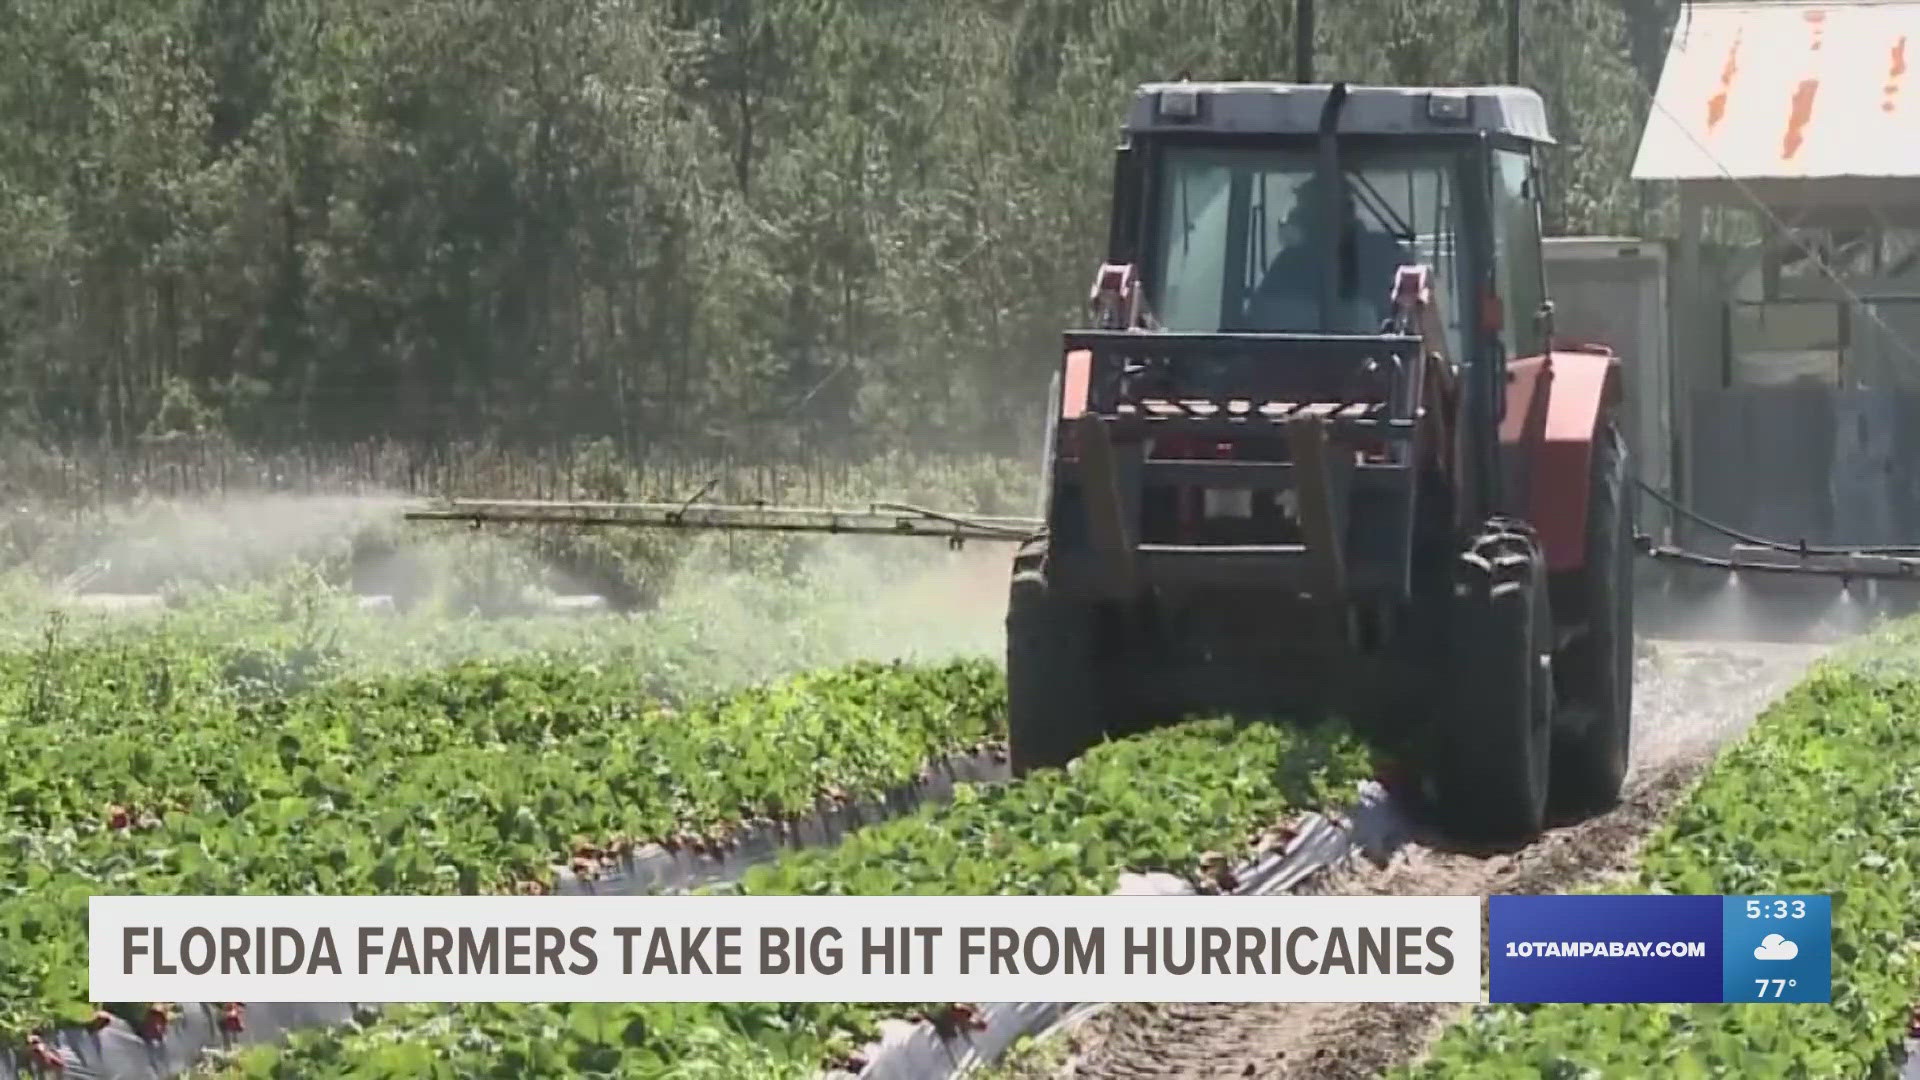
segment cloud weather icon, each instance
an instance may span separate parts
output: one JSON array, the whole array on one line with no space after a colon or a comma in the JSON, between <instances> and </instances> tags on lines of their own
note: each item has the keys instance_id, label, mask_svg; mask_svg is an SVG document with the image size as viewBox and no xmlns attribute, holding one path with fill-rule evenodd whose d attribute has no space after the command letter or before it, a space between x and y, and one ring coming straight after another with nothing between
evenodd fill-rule
<instances>
[{"instance_id":1,"label":"cloud weather icon","mask_svg":"<svg viewBox=\"0 0 1920 1080\"><path fill-rule=\"evenodd\" d=\"M1758 960L1774 960L1781 961L1794 959L1798 953L1798 947L1796 943L1776 933L1766 935L1754 951L1754 957Z\"/></svg>"}]
</instances>

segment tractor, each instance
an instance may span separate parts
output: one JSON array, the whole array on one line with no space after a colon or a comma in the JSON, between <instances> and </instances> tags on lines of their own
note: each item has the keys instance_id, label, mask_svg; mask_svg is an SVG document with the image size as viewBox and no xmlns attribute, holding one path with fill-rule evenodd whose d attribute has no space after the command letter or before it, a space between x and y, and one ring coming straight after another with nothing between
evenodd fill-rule
<instances>
[{"instance_id":1,"label":"tractor","mask_svg":"<svg viewBox=\"0 0 1920 1080\"><path fill-rule=\"evenodd\" d=\"M463 500L406 514L416 520L914 536L1015 543L1007 624L1010 756L1016 774L1068 764L1100 740L1205 711L1342 713L1419 766L1422 794L1456 835L1525 840L1553 815L1601 809L1618 800L1630 752L1633 554L1620 362L1607 348L1556 342L1541 258L1541 148L1552 144L1541 98L1524 88L1424 89L1181 81L1139 87L1116 156L1107 254L1090 294L1090 328L1067 332L1049 391L1041 518L981 518L888 503L849 511L694 502L616 503Z\"/></svg>"},{"instance_id":2,"label":"tractor","mask_svg":"<svg viewBox=\"0 0 1920 1080\"><path fill-rule=\"evenodd\" d=\"M1115 159L1107 253L1089 296L1089 329L1067 331L1048 400L1043 524L1014 557L1007 624L1010 749L1015 774L1065 765L1103 739L1206 711L1343 714L1414 752L1423 796L1455 836L1528 840L1553 816L1602 810L1619 799L1631 747L1633 531L1619 359L1605 347L1556 341L1542 265L1541 151L1552 144L1542 99L1529 89L1176 82L1146 84L1135 91Z\"/></svg>"}]
</instances>

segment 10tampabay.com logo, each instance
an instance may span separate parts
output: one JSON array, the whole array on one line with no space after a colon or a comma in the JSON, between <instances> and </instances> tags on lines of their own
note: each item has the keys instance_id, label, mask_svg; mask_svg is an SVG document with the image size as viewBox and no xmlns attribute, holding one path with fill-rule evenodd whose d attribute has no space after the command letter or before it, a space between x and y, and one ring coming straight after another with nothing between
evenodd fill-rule
<instances>
[{"instance_id":1,"label":"10tampabay.com logo","mask_svg":"<svg viewBox=\"0 0 1920 1080\"><path fill-rule=\"evenodd\" d=\"M1594 895L1590 896L1495 896L1489 898L1489 998L1496 1003L1628 1003L1831 1002L1831 910L1829 897L1802 895L1752 896Z\"/></svg>"}]
</instances>

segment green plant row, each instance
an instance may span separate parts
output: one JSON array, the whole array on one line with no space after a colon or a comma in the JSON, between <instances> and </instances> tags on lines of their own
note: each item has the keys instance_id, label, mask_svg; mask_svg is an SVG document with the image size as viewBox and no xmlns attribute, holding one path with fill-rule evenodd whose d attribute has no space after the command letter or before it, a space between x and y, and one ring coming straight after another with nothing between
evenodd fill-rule
<instances>
[{"instance_id":1,"label":"green plant row","mask_svg":"<svg viewBox=\"0 0 1920 1080\"><path fill-rule=\"evenodd\" d=\"M1754 731L1721 758L1646 848L1636 874L1606 887L1609 892L1707 894L1830 894L1833 898L1833 988L1831 1005L1483 1005L1446 1032L1423 1062L1395 1073L1398 1078L1580 1077L1595 1080L1714 1077L1892 1077L1910 1003L1920 978L1920 755L1920 681L1910 672L1852 664L1824 666L1757 721Z\"/></svg>"},{"instance_id":2,"label":"green plant row","mask_svg":"<svg viewBox=\"0 0 1920 1080\"><path fill-rule=\"evenodd\" d=\"M329 810L397 802L395 787L512 814L488 796L512 790L539 794L538 857L555 855L578 832L594 838L669 839L684 833L724 833L757 816L777 819L812 810L818 798L839 791L870 792L911 780L928 760L999 734L1003 698L998 670L983 661L916 667L864 663L826 669L676 707L640 697L631 673L575 664L565 657L535 656L501 662L471 661L433 674L334 680L303 693L247 692L246 686L274 687L300 659L251 653L207 656L129 647L73 651L19 671L0 757L11 822L32 831L99 826L118 805L137 821L176 813L240 815L277 798L318 801Z\"/></svg>"},{"instance_id":3,"label":"green plant row","mask_svg":"<svg viewBox=\"0 0 1920 1080\"><path fill-rule=\"evenodd\" d=\"M1240 851L1261 828L1300 808L1326 805L1368 772L1360 745L1336 727L1314 730L1202 720L1095 748L1070 772L1042 771L1013 784L965 791L955 803L863 830L833 849L796 854L753 872L733 891L778 895L843 894L872 895L1096 895L1110 893L1123 870L1194 874L1207 851ZM667 1077L801 1078L814 1076L822 1065L844 1059L894 1007L878 1005L753 1004L599 1005L548 1004L402 1008L362 1029L296 1034L286 1046L245 1051L233 1062L237 1074L261 1080L302 1078Z\"/></svg>"},{"instance_id":4,"label":"green plant row","mask_svg":"<svg viewBox=\"0 0 1920 1080\"><path fill-rule=\"evenodd\" d=\"M923 667L871 664L824 670L675 708L636 700L630 675L539 658L470 663L430 676L335 680L302 693L244 692L235 667L261 662L255 655L196 661L181 674L139 652L77 652L47 659L26 673L64 690L17 689L0 732L0 839L0 1031L86 1018L86 898L93 894L473 893L539 887L570 856L595 864L641 842L711 843L754 821L780 821L813 812L823 797L873 795L918 778L929 760L994 740L1001 731L1004 692L996 666L970 661Z\"/></svg>"}]
</instances>

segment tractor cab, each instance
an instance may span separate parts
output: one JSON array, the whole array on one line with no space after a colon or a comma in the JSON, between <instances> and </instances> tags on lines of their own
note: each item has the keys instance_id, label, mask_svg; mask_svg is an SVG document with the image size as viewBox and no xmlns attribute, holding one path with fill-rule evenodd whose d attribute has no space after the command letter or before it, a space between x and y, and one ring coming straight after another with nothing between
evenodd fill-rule
<instances>
[{"instance_id":1,"label":"tractor cab","mask_svg":"<svg viewBox=\"0 0 1920 1080\"><path fill-rule=\"evenodd\" d=\"M1473 528L1490 513L1517 510L1527 481L1518 456L1502 447L1514 362L1546 353L1551 331L1543 265L1538 151L1552 142L1540 96L1517 87L1452 89L1178 82L1143 86L1134 93L1117 157L1108 255L1091 294L1095 327L1132 340L1079 338L1092 357L1091 384L1133 399L1158 388L1219 404L1258 397L1287 409L1372 403L1384 425L1424 428L1420 438L1392 447L1346 438L1336 451L1359 450L1367 461L1447 473L1454 496L1445 512L1459 529ZM1157 538L1249 544L1291 539L1289 496L1155 485L1145 497L1143 532ZM1357 561L1385 575L1361 574L1403 597L1413 584L1407 564L1411 524L1355 542L1382 545ZM1206 455L1287 462L1292 451L1247 429L1229 446L1205 442ZM1422 420L1436 391L1459 403L1443 430ZM1145 448L1149 459L1187 455L1187 440L1162 438ZM1403 491L1378 497L1400 522L1411 513Z\"/></svg>"},{"instance_id":2,"label":"tractor cab","mask_svg":"<svg viewBox=\"0 0 1920 1080\"><path fill-rule=\"evenodd\" d=\"M1136 324L1174 333L1369 335L1382 332L1394 319L1397 274L1403 266L1424 265L1442 340L1428 346L1461 363L1485 356L1526 357L1542 350L1546 336L1537 149L1551 143L1543 103L1533 91L1512 88L1428 89L1181 82L1143 85L1134 95L1117 161L1108 264L1095 293L1137 282Z\"/></svg>"}]
</instances>

